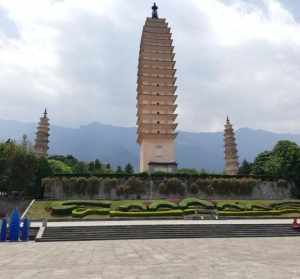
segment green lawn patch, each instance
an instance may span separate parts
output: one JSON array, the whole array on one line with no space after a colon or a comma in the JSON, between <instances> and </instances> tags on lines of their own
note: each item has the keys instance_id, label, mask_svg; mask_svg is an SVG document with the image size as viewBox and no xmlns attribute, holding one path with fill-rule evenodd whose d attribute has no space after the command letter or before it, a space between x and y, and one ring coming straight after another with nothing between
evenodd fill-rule
<instances>
[{"instance_id":1,"label":"green lawn patch","mask_svg":"<svg viewBox=\"0 0 300 279\"><path fill-rule=\"evenodd\" d=\"M120 217L172 216L179 216L192 214L203 215L216 213L220 216L233 217L257 217L264 216L273 217L280 216L291 217L300 215L300 200L223 200L209 201L191 197L183 199L177 203L173 201L159 199L157 200L118 200L114 201L104 200L85 200L49 201L35 201L29 211L28 216L31 220L44 219L66 219L79 218L90 219L109 218L113 216Z\"/></svg>"},{"instance_id":2,"label":"green lawn patch","mask_svg":"<svg viewBox=\"0 0 300 279\"><path fill-rule=\"evenodd\" d=\"M110 209L104 208L77 208L72 211L72 217L78 218L82 218L89 215L109 215L110 211Z\"/></svg>"},{"instance_id":3,"label":"green lawn patch","mask_svg":"<svg viewBox=\"0 0 300 279\"><path fill-rule=\"evenodd\" d=\"M129 212L115 211L111 211L110 214L111 217L158 217L171 216L169 217L176 216L181 216L183 215L183 211L179 209L175 210L159 211L154 211L136 212Z\"/></svg>"},{"instance_id":4,"label":"green lawn patch","mask_svg":"<svg viewBox=\"0 0 300 279\"><path fill-rule=\"evenodd\" d=\"M165 211L171 210L178 209L179 206L176 203L168 201L169 200L154 200L149 206L149 210L154 211Z\"/></svg>"},{"instance_id":5,"label":"green lawn patch","mask_svg":"<svg viewBox=\"0 0 300 279\"><path fill-rule=\"evenodd\" d=\"M210 201L205 200L201 200L197 198L192 197L190 198L186 198L180 201L179 204L180 207L185 209L190 208L208 209L214 209L215 207L215 205Z\"/></svg>"}]
</instances>

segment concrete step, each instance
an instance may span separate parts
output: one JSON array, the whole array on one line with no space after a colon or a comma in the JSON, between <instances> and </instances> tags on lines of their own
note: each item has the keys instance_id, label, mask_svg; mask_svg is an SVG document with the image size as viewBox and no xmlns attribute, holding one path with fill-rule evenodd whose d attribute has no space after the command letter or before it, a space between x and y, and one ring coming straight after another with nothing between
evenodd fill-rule
<instances>
[{"instance_id":1,"label":"concrete step","mask_svg":"<svg viewBox=\"0 0 300 279\"><path fill-rule=\"evenodd\" d=\"M189 225L180 224L178 225L139 225L95 226L87 226L69 227L65 226L59 227L47 227L41 239L37 240L42 242L51 241L73 241L96 240L136 239L156 239L179 238L213 238L236 237L271 237L294 236L300 236L300 231L296 231L291 228L291 225L281 224L225 224L211 225L187 224Z\"/></svg>"}]
</instances>

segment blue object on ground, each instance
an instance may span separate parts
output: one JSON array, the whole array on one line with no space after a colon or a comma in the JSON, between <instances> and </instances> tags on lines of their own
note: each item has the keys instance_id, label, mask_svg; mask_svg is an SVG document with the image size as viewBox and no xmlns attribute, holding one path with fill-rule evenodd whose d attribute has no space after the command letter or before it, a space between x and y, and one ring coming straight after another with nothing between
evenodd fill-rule
<instances>
[{"instance_id":1,"label":"blue object on ground","mask_svg":"<svg viewBox=\"0 0 300 279\"><path fill-rule=\"evenodd\" d=\"M5 240L6 242L7 227L7 221L6 219L2 219L0 229L1 230L0 233L0 241L4 242Z\"/></svg>"},{"instance_id":2,"label":"blue object on ground","mask_svg":"<svg viewBox=\"0 0 300 279\"><path fill-rule=\"evenodd\" d=\"M30 222L28 218L25 218L23 221L23 225L21 229L21 240L24 241L28 241L29 239L29 234Z\"/></svg>"},{"instance_id":3,"label":"blue object on ground","mask_svg":"<svg viewBox=\"0 0 300 279\"><path fill-rule=\"evenodd\" d=\"M11 216L10 220L9 233L9 237L10 241L17 241L19 240L20 228L20 215L18 210L16 209L14 209Z\"/></svg>"}]
</instances>

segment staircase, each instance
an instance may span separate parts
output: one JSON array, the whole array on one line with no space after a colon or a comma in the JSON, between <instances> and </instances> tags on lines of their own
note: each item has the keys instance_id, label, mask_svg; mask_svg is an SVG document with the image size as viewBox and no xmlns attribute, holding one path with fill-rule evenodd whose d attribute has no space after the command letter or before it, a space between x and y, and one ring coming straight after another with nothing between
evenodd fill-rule
<instances>
[{"instance_id":1,"label":"staircase","mask_svg":"<svg viewBox=\"0 0 300 279\"><path fill-rule=\"evenodd\" d=\"M42 237L35 240L40 242L59 241L76 241L99 240L112 240L145 239L165 239L188 238L221 238L244 237L277 237L300 236L300 231L296 231L291 228L291 225L283 224L207 224L180 224L176 225L116 225L94 226L79 226L73 227L69 226L53 227L47 227Z\"/></svg>"}]
</instances>

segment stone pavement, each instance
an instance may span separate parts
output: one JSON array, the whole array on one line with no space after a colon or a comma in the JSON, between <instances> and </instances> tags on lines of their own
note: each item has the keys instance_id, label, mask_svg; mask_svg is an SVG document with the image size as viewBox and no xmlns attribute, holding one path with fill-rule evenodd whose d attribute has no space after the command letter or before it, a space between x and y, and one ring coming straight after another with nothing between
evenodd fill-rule
<instances>
[{"instance_id":1,"label":"stone pavement","mask_svg":"<svg viewBox=\"0 0 300 279\"><path fill-rule=\"evenodd\" d=\"M112 220L104 221L106 220L96 221L71 221L47 222L47 226L55 227L60 226L92 226L121 225L149 225L172 224L292 224L294 218L289 218L285 219L247 219L225 220L180 220L182 219L176 220L126 220L122 221L118 220ZM42 223L40 222L32 222L30 226L36 227L40 227Z\"/></svg>"},{"instance_id":2,"label":"stone pavement","mask_svg":"<svg viewBox=\"0 0 300 279\"><path fill-rule=\"evenodd\" d=\"M80 279L148 279L152 278L159 279L198 279L202 278L221 279L283 279L300 278L300 238L233 238L229 239L189 239L110 241L66 242L58 243L8 243L0 244L0 279Z\"/></svg>"}]
</instances>

